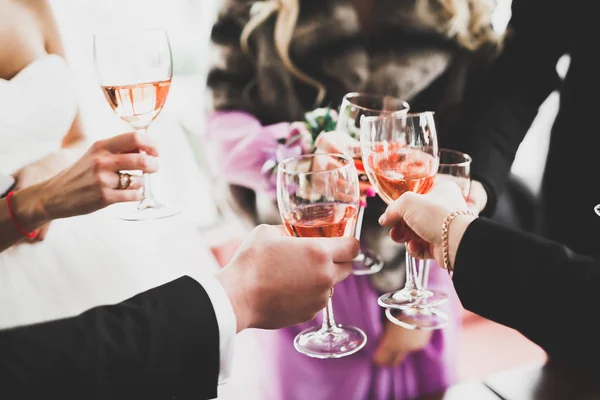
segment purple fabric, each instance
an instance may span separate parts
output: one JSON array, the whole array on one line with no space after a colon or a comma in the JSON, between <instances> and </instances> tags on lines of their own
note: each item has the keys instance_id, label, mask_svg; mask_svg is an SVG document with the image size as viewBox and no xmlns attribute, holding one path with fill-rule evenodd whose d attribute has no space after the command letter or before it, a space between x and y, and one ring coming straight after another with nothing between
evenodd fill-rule
<instances>
[{"instance_id":1,"label":"purple fabric","mask_svg":"<svg viewBox=\"0 0 600 400\"><path fill-rule=\"evenodd\" d=\"M442 390L456 382L457 350L460 325L460 304L448 274L434 262L432 262L428 287L447 291L450 296L449 304L443 309L450 314L450 323L445 329L434 332L431 340L425 348L408 356L399 367L376 367L371 361L377 346L378 339L382 332L382 322L385 317L377 303L378 294L371 286L367 277L351 276L336 286L333 301L336 322L358 326L368 335L367 346L357 353L342 359L323 360L313 359L296 352L293 346L293 337L307 327L323 322L320 314L314 321L278 331L276 346L276 375L272 383L276 385L274 398L290 400L323 400L346 399L366 400L413 399L425 394Z\"/></svg>"},{"instance_id":2,"label":"purple fabric","mask_svg":"<svg viewBox=\"0 0 600 400\"><path fill-rule=\"evenodd\" d=\"M275 198L275 186L261 171L266 161L273 158L277 150L277 140L288 136L290 123L282 123L266 126L262 126L258 120L250 114L243 112L232 111L214 113L209 117L203 140L209 167L215 175L231 184L247 187L257 192L265 193Z\"/></svg>"},{"instance_id":3,"label":"purple fabric","mask_svg":"<svg viewBox=\"0 0 600 400\"><path fill-rule=\"evenodd\" d=\"M366 347L352 356L335 360L318 360L307 357L295 351L292 340L299 331L322 321L321 314L312 322L277 331L274 343L271 339L265 345L274 347L275 376L269 380L275 399L298 400L335 400L339 399L364 400L412 399L424 394L441 390L456 381L458 335L460 328L460 304L448 274L432 261L428 287L444 290L450 294L450 300L444 308L450 315L451 321L446 329L434 332L432 339L424 349L409 355L398 368L378 368L371 361L382 331L383 311L377 304L378 294L370 284L368 277L351 276L336 286L333 301L335 318L338 323L354 325L364 330L368 338ZM269 160L277 150L276 140L289 134L290 123L282 123L263 127L255 117L243 112L222 112L213 114L209 119L204 141L209 164L216 175L229 182L273 195L273 187L261 171L265 161Z\"/></svg>"}]
</instances>

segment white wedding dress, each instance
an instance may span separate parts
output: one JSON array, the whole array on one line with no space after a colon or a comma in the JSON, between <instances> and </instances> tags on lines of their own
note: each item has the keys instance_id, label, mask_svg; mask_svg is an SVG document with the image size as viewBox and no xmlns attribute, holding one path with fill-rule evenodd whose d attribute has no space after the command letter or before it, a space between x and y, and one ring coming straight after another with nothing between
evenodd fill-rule
<instances>
[{"instance_id":1,"label":"white wedding dress","mask_svg":"<svg viewBox=\"0 0 600 400\"><path fill-rule=\"evenodd\" d=\"M161 153L161 170L157 175L157 185L170 201L184 209L179 215L161 220L128 223L115 217L117 207L134 205L116 205L92 214L53 222L44 241L33 244L22 243L0 253L0 329L35 322L75 315L93 306L118 302L145 290L167 282L183 275L189 275L200 280L214 273L218 268L198 229L211 204L211 196L201 184L202 180L183 132L177 123L167 115L157 118L155 130L168 129L168 136L154 138ZM0 79L0 173L10 173L22 166L58 149L62 139L71 126L76 113L76 97L71 84L71 76L65 61L57 55L48 55L32 63L9 81ZM162 117L162 129L158 124Z\"/></svg>"},{"instance_id":2,"label":"white wedding dress","mask_svg":"<svg viewBox=\"0 0 600 400\"><path fill-rule=\"evenodd\" d=\"M25 243L16 245L0 254L0 329L76 315L94 306L115 303L186 274L200 281L217 272L218 266L206 243L218 243L221 230L199 229L213 221L214 202L207 179L197 168L189 143L178 121L166 112L167 106L150 128L160 153L161 169L154 178L161 198L181 207L183 211L174 217L154 221L132 222L119 220L116 216L118 207L131 205L116 205L89 215L53 221L44 241L33 244ZM0 173L7 174L58 149L76 114L76 96L71 84L71 75L65 62L60 56L50 55L33 62L10 81L0 79ZM270 375L266 370L264 358L270 347L251 330L238 335L233 361L233 374L225 385L219 387L219 399L266 400L261 385L268 385Z\"/></svg>"}]
</instances>

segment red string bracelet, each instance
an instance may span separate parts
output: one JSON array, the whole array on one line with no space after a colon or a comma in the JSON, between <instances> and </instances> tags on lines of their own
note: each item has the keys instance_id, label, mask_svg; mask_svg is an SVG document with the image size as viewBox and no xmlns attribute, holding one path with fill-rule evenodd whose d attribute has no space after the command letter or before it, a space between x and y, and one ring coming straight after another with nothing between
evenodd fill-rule
<instances>
[{"instance_id":1,"label":"red string bracelet","mask_svg":"<svg viewBox=\"0 0 600 400\"><path fill-rule=\"evenodd\" d=\"M9 214L12 220L14 225L19 232L24 236L30 239L32 239L36 237L38 233L37 229L30 232L27 232L18 222L14 212L11 205L11 198L14 193L14 191L10 191L7 195L6 197Z\"/></svg>"}]
</instances>

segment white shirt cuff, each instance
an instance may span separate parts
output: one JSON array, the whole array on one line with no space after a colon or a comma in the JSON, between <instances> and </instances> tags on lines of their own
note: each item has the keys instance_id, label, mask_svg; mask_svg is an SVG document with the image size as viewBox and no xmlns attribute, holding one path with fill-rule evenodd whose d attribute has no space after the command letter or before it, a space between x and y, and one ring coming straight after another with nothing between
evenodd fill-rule
<instances>
[{"instance_id":1,"label":"white shirt cuff","mask_svg":"<svg viewBox=\"0 0 600 400\"><path fill-rule=\"evenodd\" d=\"M212 303L216 316L219 332L220 354L220 366L218 384L225 384L231 373L234 347L234 343L237 327L237 323L236 316L230 301L224 289L219 281L213 277L201 279L200 282L207 293Z\"/></svg>"}]
</instances>

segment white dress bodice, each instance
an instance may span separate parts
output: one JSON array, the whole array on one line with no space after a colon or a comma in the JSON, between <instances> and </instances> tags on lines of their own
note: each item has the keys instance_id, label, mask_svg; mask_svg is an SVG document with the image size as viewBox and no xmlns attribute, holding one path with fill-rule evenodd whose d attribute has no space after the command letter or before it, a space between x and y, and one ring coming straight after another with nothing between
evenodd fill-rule
<instances>
[{"instance_id":1,"label":"white dress bodice","mask_svg":"<svg viewBox=\"0 0 600 400\"><path fill-rule=\"evenodd\" d=\"M64 59L57 55L47 55L29 64L10 80L0 79L0 173L10 174L20 167L59 149L62 139L70 129L77 111L77 102L68 67Z\"/></svg>"}]
</instances>

